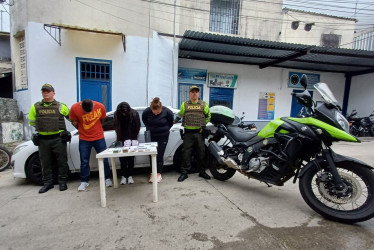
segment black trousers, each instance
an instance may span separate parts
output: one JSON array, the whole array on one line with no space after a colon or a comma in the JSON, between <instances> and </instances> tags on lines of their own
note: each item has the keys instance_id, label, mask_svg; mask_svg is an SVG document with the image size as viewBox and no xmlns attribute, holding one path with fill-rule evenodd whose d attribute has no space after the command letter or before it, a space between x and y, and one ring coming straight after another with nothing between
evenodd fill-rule
<instances>
[{"instance_id":1,"label":"black trousers","mask_svg":"<svg viewBox=\"0 0 374 250\"><path fill-rule=\"evenodd\" d=\"M168 142L169 136L165 137L153 137L151 133L151 140L152 142L156 142L158 143L157 150L157 173L162 173L164 162L163 160L166 147Z\"/></svg>"},{"instance_id":2,"label":"black trousers","mask_svg":"<svg viewBox=\"0 0 374 250\"><path fill-rule=\"evenodd\" d=\"M39 141L39 157L41 162L42 168L42 179L44 184L53 184L53 172L54 164L57 164L58 174L58 182L63 183L67 181L68 175L67 152L67 146L65 141L64 143L59 135L58 137L50 139L42 138Z\"/></svg>"},{"instance_id":3,"label":"black trousers","mask_svg":"<svg viewBox=\"0 0 374 250\"><path fill-rule=\"evenodd\" d=\"M205 171L206 167L205 156L205 146L204 139L202 133L198 132L191 133L185 132L184 136L183 145L183 161L181 167L181 173L186 175L191 168L191 155L193 150L195 150L197 157L197 161L199 164L199 171L200 173Z\"/></svg>"},{"instance_id":4,"label":"black trousers","mask_svg":"<svg viewBox=\"0 0 374 250\"><path fill-rule=\"evenodd\" d=\"M133 176L133 172L135 159L135 156L131 156L127 157L119 157L121 165L121 175L125 177L126 178L130 177L128 176Z\"/></svg>"}]
</instances>

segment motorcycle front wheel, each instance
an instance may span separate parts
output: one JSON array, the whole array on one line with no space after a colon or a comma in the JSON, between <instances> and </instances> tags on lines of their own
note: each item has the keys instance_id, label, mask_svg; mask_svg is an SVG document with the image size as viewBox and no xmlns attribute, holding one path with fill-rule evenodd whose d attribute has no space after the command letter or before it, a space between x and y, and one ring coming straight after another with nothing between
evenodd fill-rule
<instances>
[{"instance_id":1,"label":"motorcycle front wheel","mask_svg":"<svg viewBox=\"0 0 374 250\"><path fill-rule=\"evenodd\" d=\"M374 174L372 170L355 162L337 162L335 164L344 184L344 190L337 190L332 176L325 163L320 169L315 165L309 168L300 179L299 184L299 188L304 201L314 210L321 215L331 220L344 223L354 223L364 221L374 217Z\"/></svg>"},{"instance_id":2,"label":"motorcycle front wheel","mask_svg":"<svg viewBox=\"0 0 374 250\"><path fill-rule=\"evenodd\" d=\"M215 179L222 181L228 180L229 179L235 174L236 170L220 164L217 161L212 155L209 160L209 168L211 173Z\"/></svg>"}]
</instances>

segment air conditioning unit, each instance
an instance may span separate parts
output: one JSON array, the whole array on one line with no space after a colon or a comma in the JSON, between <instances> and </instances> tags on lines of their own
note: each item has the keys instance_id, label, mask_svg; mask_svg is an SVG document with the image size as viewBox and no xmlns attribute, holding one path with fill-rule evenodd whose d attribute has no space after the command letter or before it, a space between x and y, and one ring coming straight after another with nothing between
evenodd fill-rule
<instances>
[{"instance_id":1,"label":"air conditioning unit","mask_svg":"<svg viewBox=\"0 0 374 250\"><path fill-rule=\"evenodd\" d=\"M341 39L341 35L331 34L322 34L321 37L321 46L333 48L339 48L340 46Z\"/></svg>"}]
</instances>

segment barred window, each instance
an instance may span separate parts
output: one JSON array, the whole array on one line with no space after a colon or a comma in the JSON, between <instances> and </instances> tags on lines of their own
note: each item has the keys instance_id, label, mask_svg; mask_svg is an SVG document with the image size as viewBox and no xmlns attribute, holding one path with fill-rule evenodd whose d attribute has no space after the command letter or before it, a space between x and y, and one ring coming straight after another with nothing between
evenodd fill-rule
<instances>
[{"instance_id":1,"label":"barred window","mask_svg":"<svg viewBox=\"0 0 374 250\"><path fill-rule=\"evenodd\" d=\"M25 41L24 37L21 37L19 43L19 56L20 62L19 60L20 69L20 73L19 84L16 85L16 90L28 89L27 76L27 67L26 54Z\"/></svg>"},{"instance_id":2,"label":"barred window","mask_svg":"<svg viewBox=\"0 0 374 250\"><path fill-rule=\"evenodd\" d=\"M240 0L210 0L210 19L209 30L213 32L225 33L230 34L238 34L239 19L240 5Z\"/></svg>"}]
</instances>

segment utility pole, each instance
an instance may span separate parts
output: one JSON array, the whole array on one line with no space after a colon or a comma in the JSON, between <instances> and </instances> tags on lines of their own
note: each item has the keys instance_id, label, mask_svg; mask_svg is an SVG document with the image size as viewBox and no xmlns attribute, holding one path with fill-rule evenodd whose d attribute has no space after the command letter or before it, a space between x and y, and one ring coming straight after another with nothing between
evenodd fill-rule
<instances>
[{"instance_id":1,"label":"utility pole","mask_svg":"<svg viewBox=\"0 0 374 250\"><path fill-rule=\"evenodd\" d=\"M1 24L1 30L0 31L3 31L3 12L5 11L1 10L0 9L0 13L1 17L0 16L1 20L0 18Z\"/></svg>"}]
</instances>

